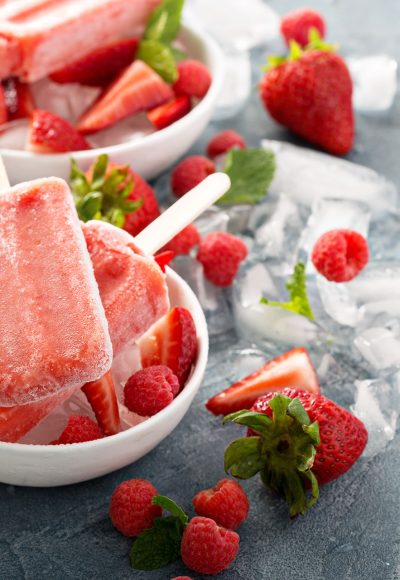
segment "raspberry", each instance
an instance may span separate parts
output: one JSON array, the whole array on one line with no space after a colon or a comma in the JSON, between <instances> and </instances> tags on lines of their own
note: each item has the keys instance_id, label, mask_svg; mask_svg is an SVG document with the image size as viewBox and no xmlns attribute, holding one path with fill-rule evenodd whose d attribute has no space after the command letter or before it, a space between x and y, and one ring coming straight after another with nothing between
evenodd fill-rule
<instances>
[{"instance_id":1,"label":"raspberry","mask_svg":"<svg viewBox=\"0 0 400 580\"><path fill-rule=\"evenodd\" d=\"M241 262L246 258L248 251L247 247L241 239L231 234L223 232L213 232L209 234L200 242L197 260L203 265L204 273L207 279L217 286L223 287L227 287L231 285L238 271Z\"/></svg>"},{"instance_id":2,"label":"raspberry","mask_svg":"<svg viewBox=\"0 0 400 580\"><path fill-rule=\"evenodd\" d=\"M181 197L191 189L197 185L209 175L217 171L212 161L203 156L197 155L188 157L176 166L171 175L171 188L176 197Z\"/></svg>"},{"instance_id":3,"label":"raspberry","mask_svg":"<svg viewBox=\"0 0 400 580\"><path fill-rule=\"evenodd\" d=\"M193 499L194 509L198 515L213 519L216 523L228 529L236 529L247 517L249 509L249 501L243 489L239 483L229 479L222 479L214 488L199 492Z\"/></svg>"},{"instance_id":4,"label":"raspberry","mask_svg":"<svg viewBox=\"0 0 400 580\"><path fill-rule=\"evenodd\" d=\"M313 28L317 29L321 38L324 38L325 34L325 23L323 17L316 11L309 9L298 9L287 14L281 21L281 32L288 46L291 40L294 40L304 47L309 43L309 31Z\"/></svg>"},{"instance_id":5,"label":"raspberry","mask_svg":"<svg viewBox=\"0 0 400 580\"><path fill-rule=\"evenodd\" d=\"M358 275L367 264L369 256L368 245L366 240L362 235L355 231L343 229L329 231L320 237L315 244L312 253L312 262L319 273L329 280L337 283L350 281Z\"/></svg>"},{"instance_id":6,"label":"raspberry","mask_svg":"<svg viewBox=\"0 0 400 580\"><path fill-rule=\"evenodd\" d=\"M181 96L185 95L190 97L203 98L209 89L212 79L209 71L205 65L198 61L194 60L186 60L178 63L178 78L172 87L177 96Z\"/></svg>"},{"instance_id":7,"label":"raspberry","mask_svg":"<svg viewBox=\"0 0 400 580\"><path fill-rule=\"evenodd\" d=\"M160 215L160 211L155 193L148 183L139 175L137 173L133 173L134 179L134 188L132 192L129 196L129 200L134 201L142 199L143 201L143 205L135 211L125 216L125 222L123 228L132 235L135 236Z\"/></svg>"},{"instance_id":8,"label":"raspberry","mask_svg":"<svg viewBox=\"0 0 400 580\"><path fill-rule=\"evenodd\" d=\"M112 522L116 529L124 535L130 537L138 536L144 530L153 526L153 520L157 517L161 517L162 513L161 507L152 504L152 500L158 493L154 486L148 480L136 479L131 479L120 484L113 492L110 503L109 514Z\"/></svg>"},{"instance_id":9,"label":"raspberry","mask_svg":"<svg viewBox=\"0 0 400 580\"><path fill-rule=\"evenodd\" d=\"M233 130L225 130L215 135L209 142L207 148L207 154L210 158L214 158L220 155L225 153L229 150L233 148L238 148L242 149L246 148L246 142L240 134Z\"/></svg>"},{"instance_id":10,"label":"raspberry","mask_svg":"<svg viewBox=\"0 0 400 580\"><path fill-rule=\"evenodd\" d=\"M194 224L190 224L186 227L173 238L163 247L161 251L166 251L168 250L173 251L175 255L185 255L189 254L191 249L195 246L199 244L201 238L199 232L197 228Z\"/></svg>"},{"instance_id":11,"label":"raspberry","mask_svg":"<svg viewBox=\"0 0 400 580\"><path fill-rule=\"evenodd\" d=\"M70 444L90 441L103 438L104 434L99 427L93 420L86 416L71 415L68 420L67 426L66 427L58 439L52 443L53 445L66 444Z\"/></svg>"},{"instance_id":12,"label":"raspberry","mask_svg":"<svg viewBox=\"0 0 400 580\"><path fill-rule=\"evenodd\" d=\"M126 407L131 411L141 416L152 416L159 412L170 404L179 391L180 388L178 379L168 367L164 365L154 365L138 371L129 378L125 386L124 394Z\"/></svg>"},{"instance_id":13,"label":"raspberry","mask_svg":"<svg viewBox=\"0 0 400 580\"><path fill-rule=\"evenodd\" d=\"M239 535L235 532L218 526L216 522L211 519L203 517L194 517L185 528L181 543L181 554L183 562L191 569L202 574L216 574L224 570L232 563L236 556L239 548Z\"/></svg>"}]
</instances>

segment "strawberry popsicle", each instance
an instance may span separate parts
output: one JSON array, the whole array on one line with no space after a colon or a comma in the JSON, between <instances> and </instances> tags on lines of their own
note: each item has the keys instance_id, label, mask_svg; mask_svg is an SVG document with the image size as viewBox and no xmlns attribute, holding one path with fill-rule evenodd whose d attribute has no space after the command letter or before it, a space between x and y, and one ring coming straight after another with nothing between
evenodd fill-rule
<instances>
[{"instance_id":1,"label":"strawberry popsicle","mask_svg":"<svg viewBox=\"0 0 400 580\"><path fill-rule=\"evenodd\" d=\"M134 35L141 32L148 17L154 8L159 4L160 0L10 0L0 5L0 70L1 78L8 76L17 76L25 81L33 82L42 78L114 39Z\"/></svg>"},{"instance_id":2,"label":"strawberry popsicle","mask_svg":"<svg viewBox=\"0 0 400 580\"><path fill-rule=\"evenodd\" d=\"M0 194L0 406L23 405L61 392L75 385L98 379L110 368L112 360L112 348L106 320L85 241L69 188L62 179L48 178L20 184Z\"/></svg>"},{"instance_id":3,"label":"strawberry popsicle","mask_svg":"<svg viewBox=\"0 0 400 580\"><path fill-rule=\"evenodd\" d=\"M91 221L82 225L88 249L92 259L95 274L108 321L110 334L113 344L115 356L128 343L135 340L147 331L149 327L168 311L169 305L168 292L165 276L152 258L143 256L134 243L134 239L127 232L100 221ZM0 441L15 442L19 440L35 426L66 400L82 385L78 386L59 394L34 403L0 409Z\"/></svg>"}]
</instances>

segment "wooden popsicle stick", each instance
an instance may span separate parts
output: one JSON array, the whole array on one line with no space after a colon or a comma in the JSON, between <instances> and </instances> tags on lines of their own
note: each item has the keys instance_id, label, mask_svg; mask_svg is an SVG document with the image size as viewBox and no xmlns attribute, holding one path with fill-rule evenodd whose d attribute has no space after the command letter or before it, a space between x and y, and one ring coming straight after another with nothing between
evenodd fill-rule
<instances>
[{"instance_id":1,"label":"wooden popsicle stick","mask_svg":"<svg viewBox=\"0 0 400 580\"><path fill-rule=\"evenodd\" d=\"M191 223L202 213L223 195L227 192L230 187L230 178L224 173L215 173L210 175L198 185L183 196L151 223L141 232L135 238L135 244L143 251L147 254L154 254L184 228Z\"/></svg>"},{"instance_id":2,"label":"wooden popsicle stick","mask_svg":"<svg viewBox=\"0 0 400 580\"><path fill-rule=\"evenodd\" d=\"M11 186L10 185L6 169L2 158L0 154L0 191L2 191L7 189Z\"/></svg>"}]
</instances>

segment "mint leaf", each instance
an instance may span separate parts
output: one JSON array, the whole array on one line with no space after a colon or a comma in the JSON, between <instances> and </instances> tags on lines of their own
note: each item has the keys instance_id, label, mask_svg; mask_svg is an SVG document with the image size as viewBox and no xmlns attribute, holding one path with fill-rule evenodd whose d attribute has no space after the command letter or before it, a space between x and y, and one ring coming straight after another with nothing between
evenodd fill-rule
<instances>
[{"instance_id":1,"label":"mint leaf","mask_svg":"<svg viewBox=\"0 0 400 580\"><path fill-rule=\"evenodd\" d=\"M296 264L292 277L288 281L286 285L289 292L290 300L289 302L272 301L263 297L260 299L260 303L270 306L276 306L291 311L308 318L314 321L314 317L308 298L306 284L305 265L301 262Z\"/></svg>"},{"instance_id":2,"label":"mint leaf","mask_svg":"<svg viewBox=\"0 0 400 580\"><path fill-rule=\"evenodd\" d=\"M174 57L170 48L158 41L154 40L143 40L139 46L136 58L141 60L161 76L166 82L171 83L175 82L178 76L177 68Z\"/></svg>"},{"instance_id":3,"label":"mint leaf","mask_svg":"<svg viewBox=\"0 0 400 580\"><path fill-rule=\"evenodd\" d=\"M169 498L165 496L154 496L152 502L153 504L160 506L164 509L168 511L175 516L179 518L183 525L187 524L189 520L188 516L178 504Z\"/></svg>"},{"instance_id":4,"label":"mint leaf","mask_svg":"<svg viewBox=\"0 0 400 580\"><path fill-rule=\"evenodd\" d=\"M183 534L184 526L179 518L172 516L164 518L155 518L153 527L142 532L134 542L130 552L130 557L131 567L140 570L152 570L164 567L173 562L179 557L181 540Z\"/></svg>"},{"instance_id":5,"label":"mint leaf","mask_svg":"<svg viewBox=\"0 0 400 580\"><path fill-rule=\"evenodd\" d=\"M244 437L234 441L226 448L224 459L225 472L230 472L232 476L241 479L248 479L252 477L263 469L265 465L266 459L262 454L261 443L260 437Z\"/></svg>"},{"instance_id":6,"label":"mint leaf","mask_svg":"<svg viewBox=\"0 0 400 580\"><path fill-rule=\"evenodd\" d=\"M184 0L164 0L151 14L147 22L143 37L144 39L155 40L168 44L175 39L179 31L181 23L181 18L184 2Z\"/></svg>"},{"instance_id":7,"label":"mint leaf","mask_svg":"<svg viewBox=\"0 0 400 580\"><path fill-rule=\"evenodd\" d=\"M187 54L181 50L173 46L171 46L170 49L176 62L180 62L181 61L186 60L189 58Z\"/></svg>"},{"instance_id":8,"label":"mint leaf","mask_svg":"<svg viewBox=\"0 0 400 580\"><path fill-rule=\"evenodd\" d=\"M261 148L257 149L232 149L228 153L224 170L231 179L231 186L227 193L217 202L220 204L255 204L267 195L268 188L272 180L275 170L275 157L273 152Z\"/></svg>"}]
</instances>

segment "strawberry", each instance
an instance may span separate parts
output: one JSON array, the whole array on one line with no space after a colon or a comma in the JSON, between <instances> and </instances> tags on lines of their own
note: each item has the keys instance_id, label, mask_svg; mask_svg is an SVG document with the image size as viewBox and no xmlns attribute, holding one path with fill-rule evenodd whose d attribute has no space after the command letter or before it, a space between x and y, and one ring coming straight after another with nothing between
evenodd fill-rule
<instances>
[{"instance_id":1,"label":"strawberry","mask_svg":"<svg viewBox=\"0 0 400 580\"><path fill-rule=\"evenodd\" d=\"M90 86L104 86L111 82L122 70L131 64L135 57L139 41L137 38L130 38L117 40L106 46L101 47L81 58L52 73L49 78L58 84L77 83Z\"/></svg>"},{"instance_id":2,"label":"strawberry","mask_svg":"<svg viewBox=\"0 0 400 580\"><path fill-rule=\"evenodd\" d=\"M0 84L0 126L8 121L8 114L5 95L4 87Z\"/></svg>"},{"instance_id":3,"label":"strawberry","mask_svg":"<svg viewBox=\"0 0 400 580\"><path fill-rule=\"evenodd\" d=\"M262 397L256 402L251 411L240 411L227 416L224 421L231 421L249 427L248 437L234 441L225 451L225 469L236 477L247 479L258 473L267 487L285 498L289 505L289 512L292 517L304 513L319 497L319 486L338 478L352 467L364 450L368 437L366 429L362 422L348 411L320 394L307 392L299 389L286 388L280 394L270 393ZM311 499L306 496L311 487Z\"/></svg>"},{"instance_id":4,"label":"strawberry","mask_svg":"<svg viewBox=\"0 0 400 580\"><path fill-rule=\"evenodd\" d=\"M65 120L47 111L41 110L34 110L32 117L27 142L26 148L31 151L38 153L58 153L83 150L86 150L91 148L88 142Z\"/></svg>"},{"instance_id":5,"label":"strawberry","mask_svg":"<svg viewBox=\"0 0 400 580\"><path fill-rule=\"evenodd\" d=\"M79 217L83 221L100 218L126 230L132 235L136 235L153 220L160 215L157 199L154 190L136 173L128 166L119 165L109 161L108 156L103 154L95 162L86 173L82 172L73 160L71 165L70 184Z\"/></svg>"},{"instance_id":6,"label":"strawberry","mask_svg":"<svg viewBox=\"0 0 400 580\"><path fill-rule=\"evenodd\" d=\"M82 391L86 396L95 414L99 426L105 435L112 435L120 432L120 420L118 403L112 376L110 370L99 380L87 383L82 387Z\"/></svg>"},{"instance_id":7,"label":"strawberry","mask_svg":"<svg viewBox=\"0 0 400 580\"><path fill-rule=\"evenodd\" d=\"M174 252L171 250L166 250L160 252L154 256L154 258L155 262L159 265L160 269L164 272L167 265L173 260L174 256Z\"/></svg>"},{"instance_id":8,"label":"strawberry","mask_svg":"<svg viewBox=\"0 0 400 580\"><path fill-rule=\"evenodd\" d=\"M352 147L354 138L354 118L352 106L352 81L345 61L338 55L330 51L322 41L311 43L303 52L297 42L291 41L291 53L288 59L270 58L270 66L260 84L260 95L265 108L275 120L301 137L333 154L342 155L348 153Z\"/></svg>"},{"instance_id":9,"label":"strawberry","mask_svg":"<svg viewBox=\"0 0 400 580\"><path fill-rule=\"evenodd\" d=\"M174 94L170 86L155 72L143 62L138 60L125 69L100 97L83 115L78 122L77 130L84 134L95 133L127 117L142 111L147 111L173 98Z\"/></svg>"},{"instance_id":10,"label":"strawberry","mask_svg":"<svg viewBox=\"0 0 400 580\"><path fill-rule=\"evenodd\" d=\"M16 77L10 77L3 80L2 83L7 110L7 120L12 121L17 119L30 117L34 110L34 101L28 84L20 82Z\"/></svg>"},{"instance_id":11,"label":"strawberry","mask_svg":"<svg viewBox=\"0 0 400 580\"><path fill-rule=\"evenodd\" d=\"M192 366L196 360L198 346L197 341L196 330L193 319L190 313L187 309L180 307L175 307L169 311L169 313L161 319L140 339L139 344L142 366L144 368L155 365L164 365L170 368L177 378L182 389L189 375Z\"/></svg>"},{"instance_id":12,"label":"strawberry","mask_svg":"<svg viewBox=\"0 0 400 580\"><path fill-rule=\"evenodd\" d=\"M160 130L170 125L190 112L191 108L191 102L189 97L185 96L181 96L174 99L151 110L147 114L149 121L159 130Z\"/></svg>"},{"instance_id":13,"label":"strawberry","mask_svg":"<svg viewBox=\"0 0 400 580\"><path fill-rule=\"evenodd\" d=\"M289 351L269 361L258 370L211 398L206 404L207 409L216 415L223 415L244 409L249 409L260 396L270 392L280 391L286 387L296 387L314 393L319 393L320 389L316 374L306 349L301 347Z\"/></svg>"},{"instance_id":14,"label":"strawberry","mask_svg":"<svg viewBox=\"0 0 400 580\"><path fill-rule=\"evenodd\" d=\"M282 19L280 29L288 47L290 45L290 41L294 40L302 46L306 46L310 40L310 31L314 29L318 32L320 37L324 39L326 27L325 22L321 14L316 11L306 8L300 8L285 15Z\"/></svg>"}]
</instances>

